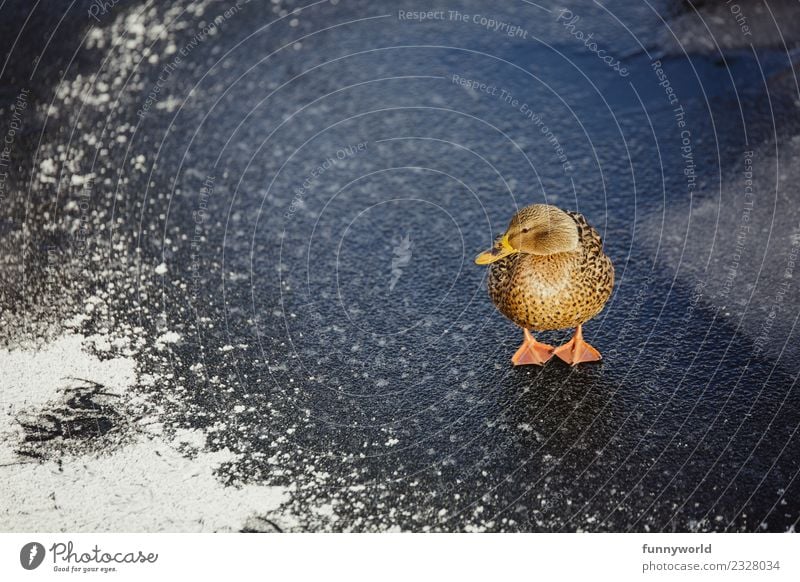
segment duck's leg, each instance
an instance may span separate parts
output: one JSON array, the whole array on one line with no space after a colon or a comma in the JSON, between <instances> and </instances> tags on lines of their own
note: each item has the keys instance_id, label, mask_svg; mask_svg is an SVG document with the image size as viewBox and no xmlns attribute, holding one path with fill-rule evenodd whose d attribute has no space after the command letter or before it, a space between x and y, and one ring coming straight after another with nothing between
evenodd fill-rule
<instances>
[{"instance_id":1,"label":"duck's leg","mask_svg":"<svg viewBox=\"0 0 800 582\"><path fill-rule=\"evenodd\" d=\"M515 366L528 364L543 365L552 357L554 347L543 343L537 342L532 335L527 329L523 329L525 338L523 343L512 358L512 362Z\"/></svg>"},{"instance_id":2,"label":"duck's leg","mask_svg":"<svg viewBox=\"0 0 800 582\"><path fill-rule=\"evenodd\" d=\"M591 362L601 360L601 356L598 350L583 340L582 330L582 326L578 325L571 340L565 344L555 349L553 353L565 362L573 366L583 362Z\"/></svg>"}]
</instances>

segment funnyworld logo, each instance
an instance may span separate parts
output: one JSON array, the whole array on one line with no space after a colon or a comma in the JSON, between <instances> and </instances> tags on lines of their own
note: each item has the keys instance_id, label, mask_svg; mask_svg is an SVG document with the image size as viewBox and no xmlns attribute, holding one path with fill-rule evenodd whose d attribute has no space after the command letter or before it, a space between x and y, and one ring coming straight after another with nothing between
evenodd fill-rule
<instances>
[{"instance_id":1,"label":"funnyworld logo","mask_svg":"<svg viewBox=\"0 0 800 582\"><path fill-rule=\"evenodd\" d=\"M43 545L37 542L29 542L23 546L20 552L20 562L23 568L27 570L33 570L41 565L45 557L45 549Z\"/></svg>"}]
</instances>

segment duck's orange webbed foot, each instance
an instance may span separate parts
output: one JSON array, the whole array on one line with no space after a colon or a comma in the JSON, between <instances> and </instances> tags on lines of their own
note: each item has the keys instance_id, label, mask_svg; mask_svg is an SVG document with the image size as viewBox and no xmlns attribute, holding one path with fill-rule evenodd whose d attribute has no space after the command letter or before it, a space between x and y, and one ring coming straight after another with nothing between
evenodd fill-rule
<instances>
[{"instance_id":1,"label":"duck's orange webbed foot","mask_svg":"<svg viewBox=\"0 0 800 582\"><path fill-rule=\"evenodd\" d=\"M554 350L553 354L561 359L568 364L574 366L580 363L597 361L601 360L601 354L592 346L583 340L582 327L580 324L576 329L572 339L570 341Z\"/></svg>"},{"instance_id":2,"label":"duck's orange webbed foot","mask_svg":"<svg viewBox=\"0 0 800 582\"><path fill-rule=\"evenodd\" d=\"M552 356L554 348L551 346L543 343L537 342L528 330L524 328L524 341L512 358L512 362L515 366L531 364L538 365L544 365Z\"/></svg>"}]
</instances>

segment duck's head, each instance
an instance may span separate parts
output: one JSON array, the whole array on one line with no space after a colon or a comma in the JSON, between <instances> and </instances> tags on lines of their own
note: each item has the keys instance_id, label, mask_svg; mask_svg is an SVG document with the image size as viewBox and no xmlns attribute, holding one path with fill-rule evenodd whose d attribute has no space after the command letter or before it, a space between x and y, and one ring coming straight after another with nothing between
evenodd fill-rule
<instances>
[{"instance_id":1,"label":"duck's head","mask_svg":"<svg viewBox=\"0 0 800 582\"><path fill-rule=\"evenodd\" d=\"M511 219L508 229L492 248L479 254L475 260L475 264L486 265L515 253L546 255L572 251L578 246L579 240L577 225L569 215L557 207L543 204L536 204L519 210Z\"/></svg>"}]
</instances>

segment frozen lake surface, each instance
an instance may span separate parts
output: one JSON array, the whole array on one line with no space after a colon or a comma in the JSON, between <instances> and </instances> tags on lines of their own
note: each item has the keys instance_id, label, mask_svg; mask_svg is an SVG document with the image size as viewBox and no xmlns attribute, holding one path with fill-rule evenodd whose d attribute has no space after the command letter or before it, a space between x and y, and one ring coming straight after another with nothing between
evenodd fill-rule
<instances>
[{"instance_id":1,"label":"frozen lake surface","mask_svg":"<svg viewBox=\"0 0 800 582\"><path fill-rule=\"evenodd\" d=\"M0 178L0 527L3 531L429 531L787 531L800 520L800 426L798 316L800 93L792 59L799 34L788 2L738 3L740 12L679 2L575 2L563 11L524 1L490 7L477 1L443 2L429 15L393 2L124 2L102 10L86 1L59 10L0 7L4 65L0 73L0 131L6 138ZM485 270L472 263L520 206L543 201L582 212L601 232L618 274L614 293L604 312L584 328L587 339L604 353L604 362L571 369L555 360L542 368L509 365L522 334L495 310L485 292Z\"/></svg>"}]
</instances>

